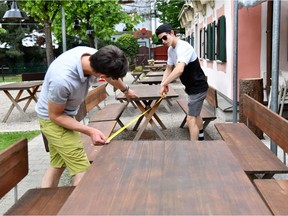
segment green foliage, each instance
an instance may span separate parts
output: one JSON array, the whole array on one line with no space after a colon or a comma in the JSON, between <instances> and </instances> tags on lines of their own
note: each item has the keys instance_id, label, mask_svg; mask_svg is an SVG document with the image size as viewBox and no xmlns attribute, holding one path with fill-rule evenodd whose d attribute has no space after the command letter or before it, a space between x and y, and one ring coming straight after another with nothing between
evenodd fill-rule
<instances>
[{"instance_id":1,"label":"green foliage","mask_svg":"<svg viewBox=\"0 0 288 216\"><path fill-rule=\"evenodd\" d=\"M156 5L157 10L162 13L159 16L160 22L169 24L176 30L180 33L182 34L185 31L182 27L181 29L180 23L178 19L178 17L183 5L185 4L185 0L157 0Z\"/></svg>"},{"instance_id":2,"label":"green foliage","mask_svg":"<svg viewBox=\"0 0 288 216\"><path fill-rule=\"evenodd\" d=\"M152 40L153 44L160 45L162 45L162 43L160 43L158 37L155 35L157 34L153 34L152 36Z\"/></svg>"},{"instance_id":3,"label":"green foliage","mask_svg":"<svg viewBox=\"0 0 288 216\"><path fill-rule=\"evenodd\" d=\"M99 40L110 40L111 35L115 34L115 25L123 22L128 30L133 30L133 26L139 23L140 17L138 14L130 15L123 11L117 0L81 0L79 1L65 1L65 4L63 6L65 10L65 14L66 30L67 35L74 37L78 36L83 41L87 41L92 40L92 43L95 37ZM59 13L56 15L55 22L53 25L53 32L57 38L61 38L61 14ZM74 24L75 20L78 20L81 28L80 30L74 30ZM87 30L92 30L92 35L87 35Z\"/></svg>"},{"instance_id":4,"label":"green foliage","mask_svg":"<svg viewBox=\"0 0 288 216\"><path fill-rule=\"evenodd\" d=\"M0 151L6 148L14 143L19 140L23 138L28 138L26 139L30 140L35 137L39 135L40 133L40 131L38 129L37 131L33 131L17 132L1 132L0 135L1 136L0 143Z\"/></svg>"},{"instance_id":5,"label":"green foliage","mask_svg":"<svg viewBox=\"0 0 288 216\"><path fill-rule=\"evenodd\" d=\"M136 38L132 37L134 36L130 34L124 34L120 36L115 43L115 45L125 52L126 55L133 61L134 58L138 52L139 45Z\"/></svg>"}]
</instances>

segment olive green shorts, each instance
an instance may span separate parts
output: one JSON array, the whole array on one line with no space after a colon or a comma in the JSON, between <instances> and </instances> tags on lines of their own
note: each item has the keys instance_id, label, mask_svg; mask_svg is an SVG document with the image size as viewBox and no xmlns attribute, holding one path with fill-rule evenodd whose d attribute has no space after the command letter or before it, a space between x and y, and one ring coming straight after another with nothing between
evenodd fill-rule
<instances>
[{"instance_id":1,"label":"olive green shorts","mask_svg":"<svg viewBox=\"0 0 288 216\"><path fill-rule=\"evenodd\" d=\"M55 168L61 168L66 167L71 175L73 176L78 173L84 172L90 167L90 163L85 152L83 148L83 144L80 137L80 133L62 127L49 120L44 120L39 118L39 121L42 133L46 136L48 142L50 157L50 165Z\"/></svg>"}]
</instances>

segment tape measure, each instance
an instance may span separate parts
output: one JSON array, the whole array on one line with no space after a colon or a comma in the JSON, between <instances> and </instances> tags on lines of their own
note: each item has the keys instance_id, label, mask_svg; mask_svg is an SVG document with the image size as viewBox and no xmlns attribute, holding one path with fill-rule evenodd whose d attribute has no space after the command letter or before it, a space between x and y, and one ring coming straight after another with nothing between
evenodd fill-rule
<instances>
[{"instance_id":1,"label":"tape measure","mask_svg":"<svg viewBox=\"0 0 288 216\"><path fill-rule=\"evenodd\" d=\"M108 137L107 142L109 142L115 137L119 134L129 126L137 120L144 115L149 111L157 104L160 103L165 96L164 94L163 96L161 96L153 106L153 107L151 107L141 114L135 118L133 119L121 128L119 129L114 133Z\"/></svg>"}]
</instances>

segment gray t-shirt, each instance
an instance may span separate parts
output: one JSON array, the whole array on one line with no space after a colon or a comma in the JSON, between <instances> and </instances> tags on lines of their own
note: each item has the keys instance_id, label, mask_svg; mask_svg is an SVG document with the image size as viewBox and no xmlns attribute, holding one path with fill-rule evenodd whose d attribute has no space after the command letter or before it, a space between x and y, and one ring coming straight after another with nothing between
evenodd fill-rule
<instances>
[{"instance_id":1,"label":"gray t-shirt","mask_svg":"<svg viewBox=\"0 0 288 216\"><path fill-rule=\"evenodd\" d=\"M87 94L88 90L90 86L90 82L94 78L85 77L82 67L81 61L81 57L86 54L87 55L91 55L98 51L92 48L88 47L79 46L67 51L62 54L52 62L47 71L45 77L41 91L40 96L35 109L39 118L47 120L49 119L48 112L48 100L60 105L65 103L66 105L64 112L65 113L70 116L75 116L79 108L79 106L84 100Z\"/></svg>"}]
</instances>

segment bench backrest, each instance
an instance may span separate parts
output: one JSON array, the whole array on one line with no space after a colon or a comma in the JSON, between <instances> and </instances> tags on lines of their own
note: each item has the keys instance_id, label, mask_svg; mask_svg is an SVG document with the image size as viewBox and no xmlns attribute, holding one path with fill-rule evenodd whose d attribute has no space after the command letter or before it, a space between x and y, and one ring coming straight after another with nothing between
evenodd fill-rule
<instances>
[{"instance_id":1,"label":"bench backrest","mask_svg":"<svg viewBox=\"0 0 288 216\"><path fill-rule=\"evenodd\" d=\"M288 122L286 119L269 109L265 106L246 94L244 94L243 99L243 111L244 115L250 120L247 123L249 124L249 122L250 121L271 138L272 140L286 152L288 152L288 143L287 139L288 129Z\"/></svg>"},{"instance_id":2,"label":"bench backrest","mask_svg":"<svg viewBox=\"0 0 288 216\"><path fill-rule=\"evenodd\" d=\"M99 86L98 86L92 90L88 92L88 93L85 99L85 103L87 112L91 111L91 110L103 101L105 100L107 96L106 87L108 83L106 83Z\"/></svg>"},{"instance_id":3,"label":"bench backrest","mask_svg":"<svg viewBox=\"0 0 288 216\"><path fill-rule=\"evenodd\" d=\"M206 98L205 99L212 107L216 109L218 106L217 96L217 92L216 89L215 89L211 86L209 86Z\"/></svg>"},{"instance_id":4,"label":"bench backrest","mask_svg":"<svg viewBox=\"0 0 288 216\"><path fill-rule=\"evenodd\" d=\"M92 109L103 101L107 98L106 85L107 87L108 83L106 83L96 87L90 91L88 93L84 101L80 106L76 116L75 115L76 120L81 121L85 118L88 112L92 110Z\"/></svg>"},{"instance_id":5,"label":"bench backrest","mask_svg":"<svg viewBox=\"0 0 288 216\"><path fill-rule=\"evenodd\" d=\"M22 73L22 81L31 81L40 80L44 80L45 76L45 73L43 72L39 72L37 73Z\"/></svg>"},{"instance_id":6,"label":"bench backrest","mask_svg":"<svg viewBox=\"0 0 288 216\"><path fill-rule=\"evenodd\" d=\"M28 150L27 143L28 143L27 139L22 139L7 148L1 151L0 152L0 198L1 198L20 182L28 173Z\"/></svg>"}]
</instances>

